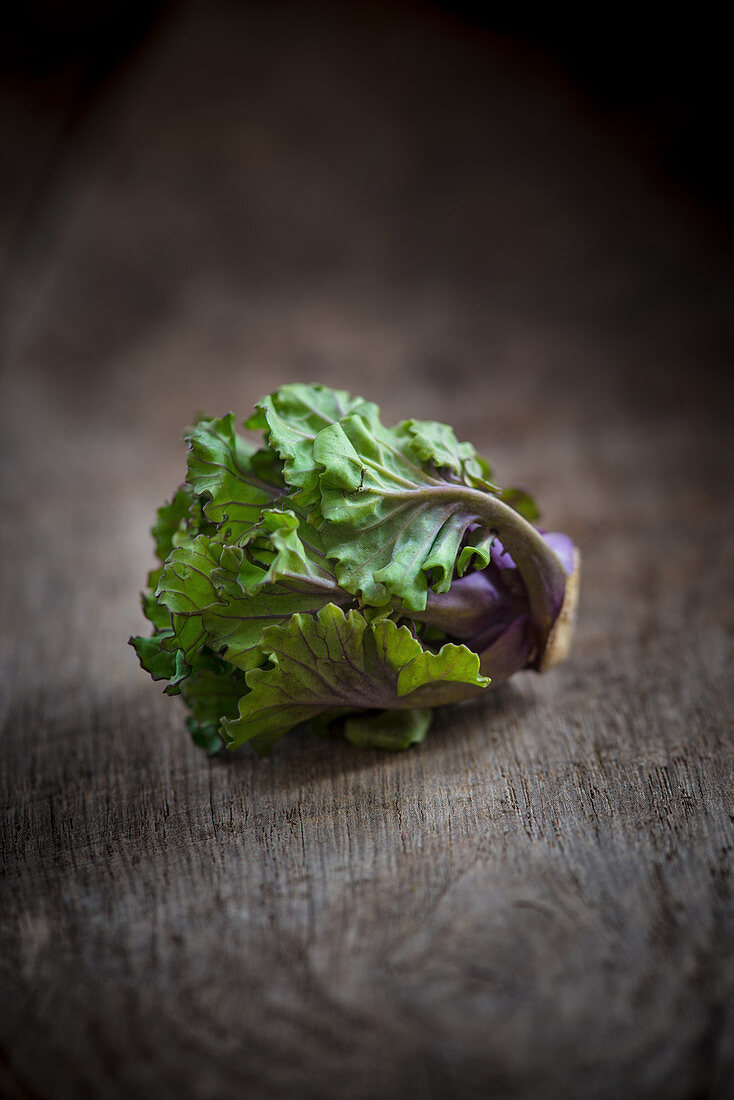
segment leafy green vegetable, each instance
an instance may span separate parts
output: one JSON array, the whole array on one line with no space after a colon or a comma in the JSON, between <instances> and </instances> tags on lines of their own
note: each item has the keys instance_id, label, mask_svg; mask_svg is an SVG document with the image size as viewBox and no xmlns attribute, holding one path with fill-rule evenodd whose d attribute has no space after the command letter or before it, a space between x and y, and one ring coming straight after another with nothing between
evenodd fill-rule
<instances>
[{"instance_id":1,"label":"leafy green vegetable","mask_svg":"<svg viewBox=\"0 0 734 1100\"><path fill-rule=\"evenodd\" d=\"M151 636L130 639L143 668L171 694L180 694L190 711L189 728L196 743L210 751L249 743L263 754L292 727L308 720L317 731L340 718L345 738L357 745L396 749L424 740L433 707L472 696L521 669L547 667L566 649L572 613L576 551L566 535L542 535L531 523L538 511L524 490L496 488L488 462L443 423L409 420L386 429L374 404L322 386L289 385L264 398L245 426L265 434L260 446L236 434L233 415L198 421L188 434L187 481L158 512L153 531L159 566L150 573L142 609L154 628Z\"/></svg>"}]
</instances>

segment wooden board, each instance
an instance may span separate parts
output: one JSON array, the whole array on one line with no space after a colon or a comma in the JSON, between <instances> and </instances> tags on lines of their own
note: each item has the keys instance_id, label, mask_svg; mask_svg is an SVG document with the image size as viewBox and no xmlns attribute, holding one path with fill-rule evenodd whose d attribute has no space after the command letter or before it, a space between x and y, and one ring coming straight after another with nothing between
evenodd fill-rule
<instances>
[{"instance_id":1,"label":"wooden board","mask_svg":"<svg viewBox=\"0 0 734 1100\"><path fill-rule=\"evenodd\" d=\"M7 329L3 402L2 852L1 1091L10 1097L343 1098L727 1098L734 1095L732 681L731 265L723 232L646 169L552 68L518 48L418 8L193 5L176 10L65 152L64 187L44 213L49 228L28 258ZM389 421L407 416L443 418L492 457L499 479L533 486L549 526L570 532L585 553L581 613L573 658L544 678L526 674L478 702L440 712L424 746L393 756L289 735L265 762L247 754L210 761L188 742L181 710L140 672L125 639L143 626L136 599L151 558L151 513L183 476L182 429L197 409L246 415L255 399L282 381L319 379L377 399Z\"/></svg>"}]
</instances>

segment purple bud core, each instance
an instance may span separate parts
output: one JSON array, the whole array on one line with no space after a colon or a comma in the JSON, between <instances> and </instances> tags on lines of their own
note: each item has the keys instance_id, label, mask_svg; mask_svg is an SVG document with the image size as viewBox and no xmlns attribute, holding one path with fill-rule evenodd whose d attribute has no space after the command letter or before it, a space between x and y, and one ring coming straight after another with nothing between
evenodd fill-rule
<instances>
[{"instance_id":1,"label":"purple bud core","mask_svg":"<svg viewBox=\"0 0 734 1100\"><path fill-rule=\"evenodd\" d=\"M482 674L490 676L495 684L507 679L516 672L528 667L537 667L538 644L530 612L530 605L526 585L514 560L496 538L490 548L490 562L484 569L453 580L449 593L442 595L429 594L426 612L420 616L425 621L441 627L453 640L465 644L480 655ZM558 559L565 573L570 576L574 568L574 545L571 539L561 532L540 532L542 538ZM564 596L563 585L548 594L556 617L560 612Z\"/></svg>"}]
</instances>

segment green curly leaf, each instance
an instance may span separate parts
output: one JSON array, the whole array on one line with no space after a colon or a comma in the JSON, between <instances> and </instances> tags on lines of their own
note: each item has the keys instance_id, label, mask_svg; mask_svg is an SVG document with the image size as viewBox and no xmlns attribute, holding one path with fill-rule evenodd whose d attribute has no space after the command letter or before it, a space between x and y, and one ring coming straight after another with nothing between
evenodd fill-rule
<instances>
[{"instance_id":1,"label":"green curly leaf","mask_svg":"<svg viewBox=\"0 0 734 1100\"><path fill-rule=\"evenodd\" d=\"M488 684L488 680L479 673L479 656L463 646L445 645L439 653L426 652L407 627L399 627L390 618L369 622L355 609L346 614L338 607L330 603L313 616L294 614L283 626L266 628L261 643L273 666L253 670L245 676L250 692L239 701L239 719L222 723L231 748L257 737L259 750L266 750L283 734L296 725L329 709L360 708L398 708L430 705L463 697Z\"/></svg>"},{"instance_id":2,"label":"green curly leaf","mask_svg":"<svg viewBox=\"0 0 734 1100\"><path fill-rule=\"evenodd\" d=\"M325 386L294 383L282 387L259 402L257 406L258 411L246 423L247 428L265 430L268 434L268 442L283 462L283 476L288 485L299 490L294 500L305 508L318 500L319 467L314 463L313 442L319 431L354 411L378 413L377 407L359 397L352 398L346 391L334 390Z\"/></svg>"},{"instance_id":3,"label":"green curly leaf","mask_svg":"<svg viewBox=\"0 0 734 1100\"><path fill-rule=\"evenodd\" d=\"M407 610L419 611L425 609L429 580L435 593L448 592L465 532L479 520L476 504L477 490L445 481L437 471L426 471L406 441L378 424L368 424L362 416L353 415L321 431L313 442L314 459L323 468L319 483L323 519L318 527L327 554L336 561L336 575L341 587L360 595L365 603L382 606L396 596ZM475 547L471 552L484 557ZM461 565L467 568L466 556Z\"/></svg>"},{"instance_id":4,"label":"green curly leaf","mask_svg":"<svg viewBox=\"0 0 734 1100\"><path fill-rule=\"evenodd\" d=\"M540 513L537 504L526 490L514 487L512 487L502 490L500 494L500 499L511 507L526 520L531 523L535 523L540 518Z\"/></svg>"},{"instance_id":5,"label":"green curly leaf","mask_svg":"<svg viewBox=\"0 0 734 1100\"><path fill-rule=\"evenodd\" d=\"M470 442L459 442L452 428L440 422L410 419L399 423L393 430L396 436L407 440L413 453L423 462L432 464L439 469L454 474L456 478L465 484L488 491L498 491L491 481L491 468L486 459L479 455Z\"/></svg>"},{"instance_id":6,"label":"green curly leaf","mask_svg":"<svg viewBox=\"0 0 734 1100\"><path fill-rule=\"evenodd\" d=\"M224 738L221 729L221 718L237 718L239 700L248 690L243 673L233 669L210 653L204 651L197 658L190 675L181 686L182 698L191 712L186 724L195 742L210 752L216 752L224 748Z\"/></svg>"},{"instance_id":7,"label":"green curly leaf","mask_svg":"<svg viewBox=\"0 0 734 1100\"><path fill-rule=\"evenodd\" d=\"M173 549L178 537L185 533L186 525L194 498L194 493L189 485L183 484L176 492L170 502L166 503L157 510L155 523L151 532L154 538L156 554L160 561L164 562Z\"/></svg>"},{"instance_id":8,"label":"green curly leaf","mask_svg":"<svg viewBox=\"0 0 734 1100\"><path fill-rule=\"evenodd\" d=\"M218 568L211 571L211 579L219 597L219 602L210 604L203 612L203 623L211 646L237 668L248 669L263 663L259 645L265 627L285 622L293 613L313 614L330 602L343 606L354 602L354 597L339 588L321 549L319 535L292 511L265 510L258 525L251 528L240 547L223 547Z\"/></svg>"},{"instance_id":9,"label":"green curly leaf","mask_svg":"<svg viewBox=\"0 0 734 1100\"><path fill-rule=\"evenodd\" d=\"M173 653L163 648L163 642L171 633L157 632L150 637L131 637L128 642L135 650L142 668L149 673L154 681L167 680L173 681L179 673L184 673L186 667L183 661L183 654L178 652Z\"/></svg>"},{"instance_id":10,"label":"green curly leaf","mask_svg":"<svg viewBox=\"0 0 734 1100\"><path fill-rule=\"evenodd\" d=\"M187 463L187 481L195 493L201 495L205 517L222 530L222 541L229 543L237 541L260 517L261 510L283 491L261 475L272 473L272 461L264 459L262 453L235 432L234 417L231 413L219 419L201 420L184 435L189 447Z\"/></svg>"}]
</instances>

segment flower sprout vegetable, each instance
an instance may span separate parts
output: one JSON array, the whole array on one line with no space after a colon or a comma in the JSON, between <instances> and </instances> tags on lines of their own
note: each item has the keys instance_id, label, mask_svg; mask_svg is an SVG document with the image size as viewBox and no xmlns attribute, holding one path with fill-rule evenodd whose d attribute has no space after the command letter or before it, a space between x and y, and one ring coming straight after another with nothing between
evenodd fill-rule
<instances>
[{"instance_id":1,"label":"flower sprout vegetable","mask_svg":"<svg viewBox=\"0 0 734 1100\"><path fill-rule=\"evenodd\" d=\"M181 695L190 713L187 724L196 743L209 751L249 744L264 755L283 734L305 721L318 733L338 718L345 737L354 744L396 750L424 739L431 720L431 708L477 696L523 669L543 671L565 658L573 630L579 556L568 536L538 531L536 506L525 491L495 487L488 463L445 424L410 419L386 429L374 404L322 385L291 384L262 399L245 427L264 434L259 447L236 433L234 415L199 420L188 432L187 480L160 510L152 532L160 565L149 576L142 609L154 628L151 636L130 638L141 664L169 695Z\"/></svg>"}]
</instances>

